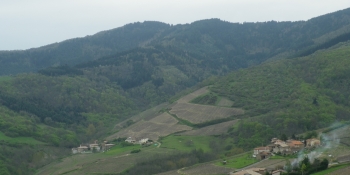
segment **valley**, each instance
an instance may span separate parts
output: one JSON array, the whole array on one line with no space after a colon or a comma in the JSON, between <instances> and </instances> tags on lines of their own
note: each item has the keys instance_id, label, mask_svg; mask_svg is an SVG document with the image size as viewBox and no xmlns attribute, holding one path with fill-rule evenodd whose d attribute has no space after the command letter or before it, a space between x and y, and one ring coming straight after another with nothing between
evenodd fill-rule
<instances>
[{"instance_id":1,"label":"valley","mask_svg":"<svg viewBox=\"0 0 350 175\"><path fill-rule=\"evenodd\" d=\"M285 165L293 164L292 174L316 174L328 171L333 174L346 172L349 167L350 143L349 129L350 113L350 59L350 9L344 9L305 21L285 22L272 21L251 23L232 23L218 19L211 19L196 21L189 24L170 25L165 23L148 21L128 24L122 27L37 48L20 51L0 51L0 174L9 175L37 174L42 175L50 174L54 175L107 174L124 175L131 174L228 174L235 171L263 171L288 170ZM292 150L291 143L304 143L305 149ZM253 149L265 146L266 153L253 155ZM305 155L315 156L320 157L314 162L303 159ZM279 144L270 142L272 138L280 139Z\"/></svg>"}]
</instances>

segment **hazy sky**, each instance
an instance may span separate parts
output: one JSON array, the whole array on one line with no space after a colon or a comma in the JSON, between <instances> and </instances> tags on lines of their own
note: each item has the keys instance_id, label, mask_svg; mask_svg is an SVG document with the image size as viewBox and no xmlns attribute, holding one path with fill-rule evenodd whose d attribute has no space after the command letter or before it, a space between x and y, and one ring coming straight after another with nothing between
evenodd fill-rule
<instances>
[{"instance_id":1,"label":"hazy sky","mask_svg":"<svg viewBox=\"0 0 350 175\"><path fill-rule=\"evenodd\" d=\"M91 35L100 31L119 27L132 22L155 21L159 21L171 24L179 24L190 23L198 20L212 18L219 18L226 21L235 22L246 22L269 21L273 20L278 21L291 21L306 20L321 15L344 9L350 7L350 0L0 0L0 50L26 49L46 45L51 43L58 42L71 38L80 37Z\"/></svg>"}]
</instances>

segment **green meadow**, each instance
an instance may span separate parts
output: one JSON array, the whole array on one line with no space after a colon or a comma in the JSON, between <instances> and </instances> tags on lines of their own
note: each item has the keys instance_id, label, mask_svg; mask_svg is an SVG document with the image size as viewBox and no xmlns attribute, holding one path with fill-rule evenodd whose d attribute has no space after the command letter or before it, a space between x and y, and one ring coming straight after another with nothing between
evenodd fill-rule
<instances>
[{"instance_id":1,"label":"green meadow","mask_svg":"<svg viewBox=\"0 0 350 175\"><path fill-rule=\"evenodd\" d=\"M236 157L232 157L232 158L226 160L226 165L223 164L222 161L215 163L215 165L227 167L232 168L239 169L245 167L254 163L258 162L259 161L255 158L251 157L251 153L245 153L247 154L243 154Z\"/></svg>"},{"instance_id":2,"label":"green meadow","mask_svg":"<svg viewBox=\"0 0 350 175\"><path fill-rule=\"evenodd\" d=\"M43 142L41 142L31 137L9 137L4 134L5 133L0 132L0 141L9 142L9 143L22 144L28 144L32 145L41 144L46 144Z\"/></svg>"}]
</instances>

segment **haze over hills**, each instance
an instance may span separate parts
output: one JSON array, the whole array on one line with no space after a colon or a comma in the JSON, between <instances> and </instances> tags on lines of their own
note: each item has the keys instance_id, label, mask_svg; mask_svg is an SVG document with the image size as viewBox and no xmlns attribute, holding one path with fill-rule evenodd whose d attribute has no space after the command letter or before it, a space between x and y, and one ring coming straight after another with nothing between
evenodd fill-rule
<instances>
[{"instance_id":1,"label":"haze over hills","mask_svg":"<svg viewBox=\"0 0 350 175\"><path fill-rule=\"evenodd\" d=\"M195 88L209 85L210 91L192 100L190 105L203 109L205 105L220 106L220 99L226 99L224 107L225 116L208 121L204 120L187 119L185 114L177 117L178 113L187 114L181 105L178 110L162 109L158 111L168 118L173 126L186 125L185 130L191 127L198 129L228 121L237 124L223 135L224 139L233 140L230 149L248 149L266 142L273 136L275 130L288 134L305 132L324 127L335 121L348 121L350 112L348 86L349 88L349 45L347 41L350 30L350 9L344 10L299 22L231 23L216 19L202 20L190 24L173 26L157 22L136 23L82 38L69 40L34 49L22 51L0 51L0 75L25 73L12 76L0 76L0 132L8 141L1 143L4 149L0 149L1 159L5 168L10 174L22 174L33 170L57 158L57 152L44 150L43 147L58 148L66 150L81 143L102 139L120 130L112 130L115 124L123 122L124 132L136 122L128 119L141 111L167 101L175 95L180 96L190 92L187 88ZM227 115L234 108L245 109L238 117ZM240 123L231 120L241 118ZM26 137L18 142L17 137ZM21 159L21 155L30 155ZM298 55L307 56L294 58ZM152 120L152 124L159 124ZM175 127L174 132L180 130Z\"/></svg>"}]
</instances>

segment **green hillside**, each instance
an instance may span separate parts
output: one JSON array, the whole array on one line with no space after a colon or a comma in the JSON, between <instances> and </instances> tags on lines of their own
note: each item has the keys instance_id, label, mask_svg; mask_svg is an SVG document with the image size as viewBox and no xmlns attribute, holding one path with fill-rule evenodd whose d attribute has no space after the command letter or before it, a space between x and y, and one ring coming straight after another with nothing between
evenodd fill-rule
<instances>
[{"instance_id":1,"label":"green hillside","mask_svg":"<svg viewBox=\"0 0 350 175\"><path fill-rule=\"evenodd\" d=\"M178 25L170 25L159 22L139 22L130 24L114 29L101 32L94 35L81 38L75 38L58 43L54 43L46 46L20 51L0 51L0 75L6 75L27 72L32 72L52 66L68 65L71 66L121 52L130 50L141 47L150 47L159 46L175 48L186 54L197 54L202 60L201 64L205 67L216 67L227 66L226 71L258 64L272 57L277 58L281 58L292 55L301 51L305 54L315 51L315 48L324 47L324 43L343 34L349 33L350 23L350 9L345 9L340 11L328 14L305 21L287 22L278 22L274 21L253 23L232 23L216 19L212 19L197 21L190 24Z\"/></svg>"},{"instance_id":2,"label":"green hillside","mask_svg":"<svg viewBox=\"0 0 350 175\"><path fill-rule=\"evenodd\" d=\"M191 139L203 150L195 151L188 155L188 165L211 160L226 153L232 155L268 142L271 137L276 137L280 134L292 135L326 127L336 121L349 121L350 107L350 78L350 46L349 42L350 16L350 8L305 21L291 22L231 23L215 19L204 20L182 25L172 25L156 22L136 23L82 38L69 40L38 48L21 51L0 51L0 75L7 75L0 77L0 148L0 169L9 174L33 174L36 169L69 154L73 147L96 140L100 141L137 121L127 120L135 114L166 101L171 101L197 87L210 84L210 91L190 100L187 106L202 104L201 109L211 105L240 108L244 109L244 114L237 116L240 120L226 133L214 138L217 142L208 143L205 137L170 136L163 139L165 147L189 151L195 146L175 148L182 138ZM227 119L220 119L197 124L198 130L203 126L219 123ZM155 157L150 162L164 163L171 155L162 157L162 162ZM211 158L200 160L195 157L208 154ZM180 154L173 163L180 162L185 155ZM168 170L181 167L185 164L168 167ZM227 111L229 120L233 119L233 114ZM127 124L113 127L120 122ZM159 111L171 111L170 107ZM211 119L216 116L206 116ZM215 155L210 151L216 150ZM144 168L150 167L146 163Z\"/></svg>"},{"instance_id":3,"label":"green hillside","mask_svg":"<svg viewBox=\"0 0 350 175\"><path fill-rule=\"evenodd\" d=\"M234 72L214 83L209 89L220 96L226 97L233 101L235 107L241 107L246 110L246 120L244 120L229 134L236 139L236 143L241 147L253 147L262 143L266 143L271 137L276 137L276 133L280 134L284 133L290 136L294 134L305 132L328 126L335 121L348 121L350 116L349 96L350 74L350 61L348 58L350 54L350 46L348 42L332 49L321 51L307 57L283 60L266 63L258 66Z\"/></svg>"}]
</instances>

